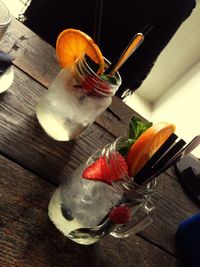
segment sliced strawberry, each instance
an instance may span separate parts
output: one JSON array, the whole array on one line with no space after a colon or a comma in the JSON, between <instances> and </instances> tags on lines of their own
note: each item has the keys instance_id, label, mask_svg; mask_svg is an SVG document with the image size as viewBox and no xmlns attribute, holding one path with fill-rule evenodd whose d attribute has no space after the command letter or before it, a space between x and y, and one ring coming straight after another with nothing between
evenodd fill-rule
<instances>
[{"instance_id":1,"label":"sliced strawberry","mask_svg":"<svg viewBox=\"0 0 200 267\"><path fill-rule=\"evenodd\" d=\"M85 77L84 81L82 82L82 86L85 90L89 91L93 91L95 86L96 88L98 83L98 82L95 78L95 76L91 75L87 75L89 76Z\"/></svg>"},{"instance_id":2,"label":"sliced strawberry","mask_svg":"<svg viewBox=\"0 0 200 267\"><path fill-rule=\"evenodd\" d=\"M82 87L86 90L90 92L92 91L92 92L94 91L98 96L98 92L103 93L109 92L110 88L108 82L104 82L103 84L102 80L100 84L100 82L97 77L96 77L93 75L87 75L89 76L85 77L84 81L82 83ZM96 92L94 89L95 87L97 90Z\"/></svg>"},{"instance_id":3,"label":"sliced strawberry","mask_svg":"<svg viewBox=\"0 0 200 267\"><path fill-rule=\"evenodd\" d=\"M125 224L129 222L131 217L131 212L129 211L131 211L129 207L126 205L122 205L124 206L114 207L109 214L109 216L112 221L117 224Z\"/></svg>"},{"instance_id":4,"label":"sliced strawberry","mask_svg":"<svg viewBox=\"0 0 200 267\"><path fill-rule=\"evenodd\" d=\"M121 179L125 176L124 175L128 174L128 168L126 162L124 158L119 152L114 152L110 158L109 163L107 161L105 157L101 157L96 161L85 169L82 174L82 177L88 179L94 180L98 180L106 183L111 184L112 181L116 181Z\"/></svg>"}]
</instances>

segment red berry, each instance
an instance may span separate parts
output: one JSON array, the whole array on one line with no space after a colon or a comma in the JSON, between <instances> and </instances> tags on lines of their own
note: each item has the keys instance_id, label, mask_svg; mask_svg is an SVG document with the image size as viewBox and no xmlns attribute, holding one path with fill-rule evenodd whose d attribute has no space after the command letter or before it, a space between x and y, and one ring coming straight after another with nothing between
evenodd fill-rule
<instances>
[{"instance_id":1,"label":"red berry","mask_svg":"<svg viewBox=\"0 0 200 267\"><path fill-rule=\"evenodd\" d=\"M96 88L98 83L98 82L95 77L96 76L89 75L86 77L85 78L82 83L82 87L86 90L89 91L93 91L95 86Z\"/></svg>"},{"instance_id":2,"label":"red berry","mask_svg":"<svg viewBox=\"0 0 200 267\"><path fill-rule=\"evenodd\" d=\"M110 155L109 164L106 159L106 158L101 156L99 159L89 166L83 171L82 177L87 179L98 180L110 184L114 181L115 181L123 179L124 175L128 175L128 168L126 162L124 158L119 152L114 152L111 157Z\"/></svg>"},{"instance_id":3,"label":"red berry","mask_svg":"<svg viewBox=\"0 0 200 267\"><path fill-rule=\"evenodd\" d=\"M115 223L118 224L125 224L129 222L131 217L130 211L131 211L129 207L126 205L122 205L124 206L114 207L109 214L110 219Z\"/></svg>"},{"instance_id":4,"label":"red berry","mask_svg":"<svg viewBox=\"0 0 200 267\"><path fill-rule=\"evenodd\" d=\"M100 78L98 81L98 78L93 75L87 75L89 76L85 77L83 81L81 86L86 90L90 92L92 92L98 95L99 91L101 95L103 93L109 92L110 88L109 89L109 84L105 82L100 82ZM98 90L96 91L95 92L95 87Z\"/></svg>"}]
</instances>

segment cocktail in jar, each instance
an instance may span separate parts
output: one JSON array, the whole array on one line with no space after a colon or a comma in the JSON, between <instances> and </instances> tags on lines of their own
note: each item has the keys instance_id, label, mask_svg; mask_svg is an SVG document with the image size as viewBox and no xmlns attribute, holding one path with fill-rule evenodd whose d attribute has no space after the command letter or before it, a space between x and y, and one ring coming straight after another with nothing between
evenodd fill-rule
<instances>
[{"instance_id":1,"label":"cocktail in jar","mask_svg":"<svg viewBox=\"0 0 200 267\"><path fill-rule=\"evenodd\" d=\"M93 243L108 234L121 238L140 231L149 225L152 221L151 214L155 207L151 200L151 196L155 191L157 182L155 178L152 182L143 185L135 184L133 178L153 154L166 140L171 135L175 129L173 125L164 123L154 126L150 124L144 124L139 121L136 126L131 124L132 137L128 138L120 138L111 144L109 144L91 156L87 162L81 166L69 177L60 185L51 198L49 205L49 217L57 228L67 237L78 243L87 245Z\"/></svg>"},{"instance_id":2,"label":"cocktail in jar","mask_svg":"<svg viewBox=\"0 0 200 267\"><path fill-rule=\"evenodd\" d=\"M58 188L54 193L49 204L49 217L57 228L66 236L76 242L81 244L88 245L94 243L107 234L110 234L117 237L124 237L140 231L149 225L152 221L150 214L154 209L154 205L150 199L151 195L155 192L156 184L155 180L147 186L140 187L129 182L126 163L124 159L117 151L118 147L125 141L122 137L112 144L110 144L100 151L91 156L86 164L81 166L69 177ZM102 231L94 232L86 229L95 227L103 223L106 227ZM93 177L99 177L94 181Z\"/></svg>"},{"instance_id":3,"label":"cocktail in jar","mask_svg":"<svg viewBox=\"0 0 200 267\"><path fill-rule=\"evenodd\" d=\"M50 86L48 90L37 105L36 110L37 117L40 124L48 135L57 140L62 141L67 141L77 137L90 125L94 122L97 117L111 104L113 96L121 84L121 79L119 73L116 73L113 77L109 77L103 74L104 70L108 68L110 64L102 55L100 50L91 38L85 34L75 29L68 29L61 33L58 38L56 50L58 58L62 68Z\"/></svg>"}]
</instances>

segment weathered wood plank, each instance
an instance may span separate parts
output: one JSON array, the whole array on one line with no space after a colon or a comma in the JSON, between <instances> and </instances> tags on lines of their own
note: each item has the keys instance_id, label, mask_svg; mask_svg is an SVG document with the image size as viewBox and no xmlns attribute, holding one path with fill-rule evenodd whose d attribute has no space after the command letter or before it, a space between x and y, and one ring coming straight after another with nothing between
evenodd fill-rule
<instances>
[{"instance_id":1,"label":"weathered wood plank","mask_svg":"<svg viewBox=\"0 0 200 267\"><path fill-rule=\"evenodd\" d=\"M0 267L23 267L27 266L32 267L58 266L83 267L87 266L95 267L106 266L113 267L117 266L122 267L126 266L129 267L135 266L140 267L154 266L173 267L182 265L177 259L154 246L136 235L126 239L120 240L110 236L91 246L82 246L74 243L63 236L53 225L48 218L47 213L48 202L52 193L55 188L51 185L18 165L5 158L0 155L0 167L1 171L0 178L0 233L1 237L0 242Z\"/></svg>"},{"instance_id":2,"label":"weathered wood plank","mask_svg":"<svg viewBox=\"0 0 200 267\"><path fill-rule=\"evenodd\" d=\"M0 96L0 125L1 129L0 134L0 151L5 155L27 169L56 185L64 178L69 177L73 170L92 154L96 149L108 143L112 142L115 138L99 126L93 124L86 132L83 136L72 142L60 142L54 141L45 134L38 124L35 115L35 107L45 89L41 85L34 81L28 76L15 68L15 81L9 90ZM190 214L196 211L193 205L189 203L187 199L182 195L182 190L175 180L169 178L165 180L163 192L159 193L157 197L155 194L157 210L157 219L152 226L145 230L144 237L149 239L152 242L168 250L173 253L175 252L174 235L179 222ZM168 223L167 234L163 232L166 227L166 223ZM177 201L177 196L181 199Z\"/></svg>"},{"instance_id":3,"label":"weathered wood plank","mask_svg":"<svg viewBox=\"0 0 200 267\"><path fill-rule=\"evenodd\" d=\"M178 255L176 248L175 241L175 235L178 225L185 219L199 211L198 207L192 203L184 193L180 185L175 178L172 179L168 174L164 174L162 178L162 182L159 186L158 190L153 197L153 201L156 207L154 222L149 228L140 233L141 235L151 241L158 246L163 248L172 253Z\"/></svg>"},{"instance_id":4,"label":"weathered wood plank","mask_svg":"<svg viewBox=\"0 0 200 267\"><path fill-rule=\"evenodd\" d=\"M9 28L0 44L3 51L11 55L16 58L13 63L19 68L36 80L46 87L48 87L59 71L60 69L56 57L55 49L44 41L34 33L18 21L13 20ZM127 134L128 124L131 117L135 115L142 117L125 104L122 104L120 99L116 97L113 97L113 102L109 109L100 116L96 121L100 126L106 128L109 132L115 136L122 136ZM112 127L110 126L112 121Z\"/></svg>"},{"instance_id":5,"label":"weathered wood plank","mask_svg":"<svg viewBox=\"0 0 200 267\"><path fill-rule=\"evenodd\" d=\"M51 82L59 71L60 69L56 57L55 49L40 38L38 36L17 20L13 19L1 42L0 46L3 51L9 54L15 58L13 63L21 69L27 73L42 84L47 87Z\"/></svg>"}]
</instances>

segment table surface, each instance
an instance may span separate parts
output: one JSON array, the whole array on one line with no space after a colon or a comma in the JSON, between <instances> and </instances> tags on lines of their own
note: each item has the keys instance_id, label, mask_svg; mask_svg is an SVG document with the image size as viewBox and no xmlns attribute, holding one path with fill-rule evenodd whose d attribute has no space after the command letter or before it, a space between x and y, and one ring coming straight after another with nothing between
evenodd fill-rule
<instances>
[{"instance_id":1,"label":"table surface","mask_svg":"<svg viewBox=\"0 0 200 267\"><path fill-rule=\"evenodd\" d=\"M15 76L13 84L7 91L0 95L0 237L0 267L32 266L37 267L50 266L55 267L70 266L106 266L131 267L160 266L164 267L183 266L183 261L175 246L174 236L179 223L198 211L198 207L193 204L183 192L181 187L177 180L172 168L165 173L162 185L154 196L154 202L157 208L154 223L141 232L126 239L118 239L108 236L91 246L85 246L79 245L64 237L54 226L49 219L47 213L48 203L52 193L63 178L72 173L82 161L86 159L98 148L113 141L118 137L126 134L129 120L134 114L142 117L116 97L113 98L113 103L82 136L75 140L68 142L60 142L54 141L46 135L39 125L35 115L35 109L36 105L47 88L58 72L59 68L56 58L55 49L41 39L20 22L13 20L0 44L0 49L15 57L13 64Z\"/></svg>"}]
</instances>

